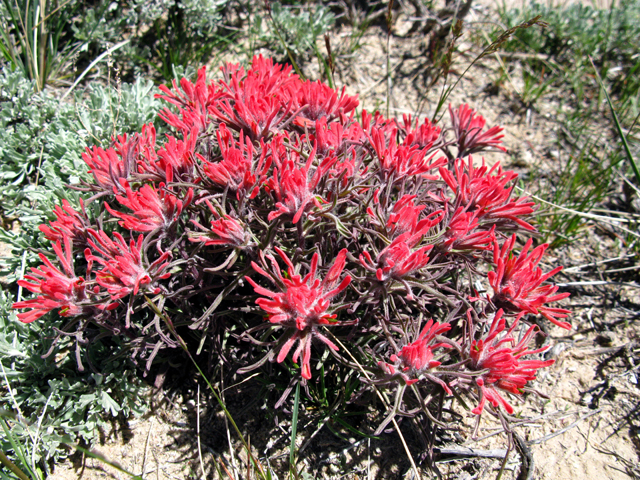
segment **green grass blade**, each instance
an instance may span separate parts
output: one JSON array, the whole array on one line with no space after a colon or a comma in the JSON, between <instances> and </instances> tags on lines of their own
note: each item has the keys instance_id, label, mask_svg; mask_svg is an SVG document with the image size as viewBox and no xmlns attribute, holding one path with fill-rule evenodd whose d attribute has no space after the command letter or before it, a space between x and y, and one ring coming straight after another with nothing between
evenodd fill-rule
<instances>
[{"instance_id":1,"label":"green grass blade","mask_svg":"<svg viewBox=\"0 0 640 480\"><path fill-rule=\"evenodd\" d=\"M295 463L294 465L295 455L295 451L297 431L298 416L299 404L300 382L298 382L296 388L295 396L294 401L294 406L292 414L292 421L291 440L289 460L290 460L290 469L295 469Z\"/></svg>"},{"instance_id":2,"label":"green grass blade","mask_svg":"<svg viewBox=\"0 0 640 480\"><path fill-rule=\"evenodd\" d=\"M640 184L640 172L631 152L625 135L610 97L606 89L591 57L589 55L589 59L594 69L597 81L604 93L617 130L622 142L625 153L630 163L639 184Z\"/></svg>"},{"instance_id":3,"label":"green grass blade","mask_svg":"<svg viewBox=\"0 0 640 480\"><path fill-rule=\"evenodd\" d=\"M297 75L298 75L303 82L306 78L299 67L286 41L283 37L281 33L280 28L272 14L270 6L267 10L268 18L270 19L273 32L275 33L279 41L285 50L290 61Z\"/></svg>"},{"instance_id":4,"label":"green grass blade","mask_svg":"<svg viewBox=\"0 0 640 480\"><path fill-rule=\"evenodd\" d=\"M0 417L0 423L4 432L8 439L15 453L19 459L23 466L30 470L28 466L30 466L26 459L26 455L22 447L16 440L13 436L4 418ZM31 471L28 473L32 473Z\"/></svg>"},{"instance_id":5,"label":"green grass blade","mask_svg":"<svg viewBox=\"0 0 640 480\"><path fill-rule=\"evenodd\" d=\"M8 458L6 456L1 450L0 453L0 462L4 465L14 474L21 480L30 480L25 473L21 470Z\"/></svg>"},{"instance_id":6,"label":"green grass blade","mask_svg":"<svg viewBox=\"0 0 640 480\"><path fill-rule=\"evenodd\" d=\"M373 439L378 439L379 437L365 433L352 426L346 422L341 418L339 416L335 416L331 418L338 423L350 432L361 437Z\"/></svg>"},{"instance_id":7,"label":"green grass blade","mask_svg":"<svg viewBox=\"0 0 640 480\"><path fill-rule=\"evenodd\" d=\"M335 88L332 71L328 64L322 55L319 49L315 43L312 47L316 56L318 60L319 66L324 70L326 78L330 88L333 89Z\"/></svg>"}]
</instances>

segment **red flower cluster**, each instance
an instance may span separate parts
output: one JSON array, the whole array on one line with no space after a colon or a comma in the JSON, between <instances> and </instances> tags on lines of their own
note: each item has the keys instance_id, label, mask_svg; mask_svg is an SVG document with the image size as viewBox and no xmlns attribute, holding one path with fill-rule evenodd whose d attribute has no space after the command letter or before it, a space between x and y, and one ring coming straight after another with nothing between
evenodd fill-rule
<instances>
[{"instance_id":1,"label":"red flower cluster","mask_svg":"<svg viewBox=\"0 0 640 480\"><path fill-rule=\"evenodd\" d=\"M62 199L62 207L56 206L53 212L56 217L56 221L50 222L49 226L42 224L39 228L46 238L53 243L63 241L66 236L81 243L86 240L89 224L82 199L80 203L82 214L73 209L67 199Z\"/></svg>"},{"instance_id":2,"label":"red flower cluster","mask_svg":"<svg viewBox=\"0 0 640 480\"><path fill-rule=\"evenodd\" d=\"M393 354L389 357L393 365L383 362L379 362L379 365L387 375L399 375L404 381L408 385L418 382L422 376L442 386L448 394L452 393L448 385L437 377L429 373L429 370L433 369L441 365L441 362L434 360L434 355L433 351L438 348L452 348L447 343L434 343L435 336L443 334L451 329L451 325L447 323L442 324L429 320L416 340L416 341L404 346L397 355Z\"/></svg>"},{"instance_id":3,"label":"red flower cluster","mask_svg":"<svg viewBox=\"0 0 640 480\"><path fill-rule=\"evenodd\" d=\"M125 180L121 180L123 189L126 196L116 195L117 202L133 211L133 215L122 213L111 208L107 202L104 207L115 217L122 218L120 225L126 229L141 232L151 232L157 230L164 230L172 226L180 217L184 208L188 207L193 198L193 189L188 189L184 200L180 200L174 195L166 190L163 182L157 188L146 184L134 192Z\"/></svg>"},{"instance_id":4,"label":"red flower cluster","mask_svg":"<svg viewBox=\"0 0 640 480\"><path fill-rule=\"evenodd\" d=\"M444 246L452 250L464 251L467 250L483 250L491 248L490 246L495 239L495 225L489 230L481 229L478 219L478 212L467 212L463 207L459 207L455 212L449 222L445 236Z\"/></svg>"},{"instance_id":5,"label":"red flower cluster","mask_svg":"<svg viewBox=\"0 0 640 480\"><path fill-rule=\"evenodd\" d=\"M93 192L78 208L65 201L54 210L51 223L40 226L61 266L41 254L44 264L19 283L37 296L13 306L30 310L18 316L28 323L57 308L62 317L81 317L77 325L98 324L100 331L122 332L122 318L137 356L148 369L155 355L179 344L170 338L176 331L160 322L144 297L152 294L156 306L177 319L175 328L190 327L194 335L210 332L235 332L216 344L244 351L228 359L248 359L253 351L242 340L273 349L263 358L282 363L292 350L304 381L310 381L314 338L334 352L318 362L340 362L344 368L353 368L322 329L330 326L339 340L358 347L348 352L379 378L371 383L399 383L398 393L407 385L433 399L433 387L455 394L480 395L479 414L486 402L512 410L499 392L519 393L548 362L521 359L541 350L527 350L533 327L518 341L514 336L516 325L525 321L524 313L540 314L566 329L568 311L548 305L569 296L546 282L560 267L546 274L538 267L547 245L531 250L531 240L514 256L515 232L529 235L534 228L527 219L535 209L529 198L512 196L516 173L475 163L469 154L500 147L501 127L486 128L486 120L466 105L451 110L450 127L404 117L401 122L364 111L356 116L357 98L318 82L300 80L290 68L256 56L249 68L231 64L222 67L221 79L208 79L203 67L194 83L184 79L157 95L175 107L159 114L175 131L159 140L151 123L137 134L114 137L112 149L90 148L82 155L95 179L77 189ZM466 329L466 311L475 280L483 280L489 262L496 268L487 277L495 295L474 313L478 325L491 325L487 332ZM220 320L232 329L208 327ZM253 331L268 329L261 338L252 337ZM273 376L286 369L273 368ZM457 147L457 158L448 148Z\"/></svg>"},{"instance_id":6,"label":"red flower cluster","mask_svg":"<svg viewBox=\"0 0 640 480\"><path fill-rule=\"evenodd\" d=\"M339 94L328 86L320 82L305 81L300 87L294 99L294 108L298 113L294 121L295 124L303 128L308 125L313 125L317 120L322 119L329 122L335 119L336 115L341 114L347 114L354 110L358 105L357 98L345 95L345 87Z\"/></svg>"},{"instance_id":7,"label":"red flower cluster","mask_svg":"<svg viewBox=\"0 0 640 480\"><path fill-rule=\"evenodd\" d=\"M272 193L276 201L275 205L276 210L269 213L267 220L271 221L283 215L295 224L299 222L303 215L313 205L320 209L322 199L317 196L316 189L320 181L327 173L333 162L333 158L327 157L312 172L311 168L316 156L315 148L311 151L305 163L301 162L299 156L296 152L292 152L290 156L280 157L275 152L286 152L282 144L274 141L274 166L273 175L267 180L266 191ZM282 138L278 137L278 142L282 142Z\"/></svg>"},{"instance_id":8,"label":"red flower cluster","mask_svg":"<svg viewBox=\"0 0 640 480\"><path fill-rule=\"evenodd\" d=\"M113 301L132 293L137 296L141 286L147 285L152 286L156 281L168 278L170 273L163 273L169 265L166 261L170 256L170 252L161 253L158 259L147 266L142 257L142 244L144 236L140 234L137 243L131 238L128 245L124 238L118 232L114 233L115 241L111 240L104 231L97 232L90 229L92 239L88 242L99 255L92 254L90 249L85 249L85 257L90 262L96 261L105 268L96 272L96 282L107 290ZM153 287L149 290L155 294L160 291L160 287Z\"/></svg>"},{"instance_id":9,"label":"red flower cluster","mask_svg":"<svg viewBox=\"0 0 640 480\"><path fill-rule=\"evenodd\" d=\"M166 109L160 112L160 117L169 124L184 134L196 127L200 133L205 132L211 121L209 109L220 99L221 93L215 85L206 81L206 67L202 67L198 71L195 85L185 78L180 81L180 88L174 79L173 84L173 91L162 84L159 88L165 95L157 94L155 98L161 98L180 108L180 118L170 110Z\"/></svg>"},{"instance_id":10,"label":"red flower cluster","mask_svg":"<svg viewBox=\"0 0 640 480\"><path fill-rule=\"evenodd\" d=\"M205 245L215 245L236 247L241 248L246 245L248 235L240 221L226 214L220 216L211 203L207 199L206 202L215 219L211 219L211 228L210 230L200 224L194 220L190 221L201 230L213 234L213 237L200 235L191 237L188 239L195 242L197 241L204 242Z\"/></svg>"},{"instance_id":11,"label":"red flower cluster","mask_svg":"<svg viewBox=\"0 0 640 480\"><path fill-rule=\"evenodd\" d=\"M371 134L367 135L369 141L375 151L380 163L380 170L383 178L401 179L407 176L421 176L427 179L436 179L428 173L447 163L446 158L435 153L428 156L432 143L425 147L421 147L419 142L415 142L413 133L409 133L408 139L411 143L403 143L399 145L396 143L397 127L391 123L371 127Z\"/></svg>"},{"instance_id":12,"label":"red flower cluster","mask_svg":"<svg viewBox=\"0 0 640 480\"><path fill-rule=\"evenodd\" d=\"M522 394L528 382L535 380L537 369L552 365L555 360L521 360L523 356L541 353L550 347L545 347L534 350L528 350L528 345L535 334L536 326L531 325L520 340L516 341L513 335L523 314L518 315L509 329L505 332L506 324L502 309L495 314L489 332L480 339L471 343L469 353L471 361L470 369L477 371L488 371L474 377L479 391L480 400L479 405L471 411L477 415L481 414L487 401L497 408L501 406L509 413L513 413L513 408L500 394L500 390L518 395Z\"/></svg>"},{"instance_id":13,"label":"red flower cluster","mask_svg":"<svg viewBox=\"0 0 640 480\"><path fill-rule=\"evenodd\" d=\"M503 130L501 127L495 126L484 132L483 131L486 124L486 120L474 110L470 108L467 104L463 104L459 108L454 110L450 105L449 110L454 133L456 136L456 143L458 147L458 157L462 158L486 149L490 147L493 147L506 152L506 148L500 146L501 140L504 136L499 133Z\"/></svg>"},{"instance_id":14,"label":"red flower cluster","mask_svg":"<svg viewBox=\"0 0 640 480\"><path fill-rule=\"evenodd\" d=\"M131 157L119 155L112 147L106 150L95 146L91 149L88 149L81 157L90 168L89 172L95 177L96 189L100 189L107 193L120 190L122 188L121 181L128 179L132 169Z\"/></svg>"},{"instance_id":15,"label":"red flower cluster","mask_svg":"<svg viewBox=\"0 0 640 480\"><path fill-rule=\"evenodd\" d=\"M496 270L488 273L489 282L494 291L493 303L497 306L511 312L519 312L535 314L541 314L556 325L569 330L571 325L558 319L567 317L570 311L565 309L545 306L548 302L553 302L569 297L569 292L557 293L558 287L554 285L542 285L545 281L560 271L563 267L557 267L546 274L537 266L541 259L548 245L544 244L537 247L528 253L533 241L529 239L518 256L512 254L516 239L515 234L500 247L498 242L494 242L494 259Z\"/></svg>"},{"instance_id":16,"label":"red flower cluster","mask_svg":"<svg viewBox=\"0 0 640 480\"><path fill-rule=\"evenodd\" d=\"M86 298L85 291L86 284L84 279L75 275L73 265L71 237L63 234L64 250L60 240L55 241L53 248L62 265L64 272L54 266L44 254L40 253L39 257L44 264L38 268L32 268L32 275L26 276L24 280L17 281L19 285L38 295L35 299L13 303L13 308L19 309L30 308L30 311L18 314L18 318L23 322L30 323L52 310L59 308L59 315L65 317L71 317L79 315L85 312L85 308L81 305Z\"/></svg>"},{"instance_id":17,"label":"red flower cluster","mask_svg":"<svg viewBox=\"0 0 640 480\"><path fill-rule=\"evenodd\" d=\"M416 242L410 242L410 238L409 234L405 233L396 238L388 247L381 251L374 263L369 253L366 250L360 257L360 262L364 268L371 272L375 272L377 278L381 283L391 279L400 280L413 272L417 271L428 264L429 260L428 253L434 247L430 245L425 246L415 251L411 249Z\"/></svg>"},{"instance_id":18,"label":"red flower cluster","mask_svg":"<svg viewBox=\"0 0 640 480\"><path fill-rule=\"evenodd\" d=\"M224 124L220 124L217 134L218 144L221 150L222 162L208 162L201 155L197 154L202 161L205 173L212 182L222 188L229 188L231 192L236 192L238 199L246 195L250 198L254 198L259 193L259 187L266 179L266 173L270 167L270 161L265 163L267 149L261 143L261 153L257 162L255 161L253 144L240 132L240 141L236 142L231 134Z\"/></svg>"},{"instance_id":19,"label":"red flower cluster","mask_svg":"<svg viewBox=\"0 0 640 480\"><path fill-rule=\"evenodd\" d=\"M301 355L302 378L311 379L310 363L312 338L317 338L334 350L339 349L328 338L318 331L318 326L336 324L336 313L330 313L330 300L346 289L352 279L348 274L339 284L339 278L344 268L346 260L346 250L341 250L332 266L323 280L317 278L318 254L313 254L309 272L304 278L295 271L295 267L285 253L277 247L276 251L288 267L286 278L282 275L274 257L268 256L278 283L282 285L282 292L274 292L260 286L248 276L247 279L254 288L255 292L269 298L260 298L256 302L268 315L269 322L283 326L289 330L287 340L283 343L277 358L278 364L283 361L295 343L299 344L292 357L295 363ZM273 281L273 277L254 262L252 262L253 269L265 277Z\"/></svg>"},{"instance_id":20,"label":"red flower cluster","mask_svg":"<svg viewBox=\"0 0 640 480\"><path fill-rule=\"evenodd\" d=\"M478 219L486 223L494 223L509 220L528 230L534 230L533 226L520 218L532 214L534 203L529 201L526 197L511 199L513 186L509 186L519 176L513 171L503 172L498 162L489 170L483 160L481 166L476 168L473 164L473 160L470 156L467 162L459 159L455 162L454 173L442 167L439 171L443 179L455 194L455 204L464 208L465 211L475 213Z\"/></svg>"}]
</instances>

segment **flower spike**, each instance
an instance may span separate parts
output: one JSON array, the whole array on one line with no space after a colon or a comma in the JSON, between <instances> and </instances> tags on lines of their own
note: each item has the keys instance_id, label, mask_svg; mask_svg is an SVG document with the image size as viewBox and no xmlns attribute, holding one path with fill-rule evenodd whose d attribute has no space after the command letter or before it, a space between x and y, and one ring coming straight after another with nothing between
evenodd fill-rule
<instances>
[{"instance_id":1,"label":"flower spike","mask_svg":"<svg viewBox=\"0 0 640 480\"><path fill-rule=\"evenodd\" d=\"M495 314L489 332L481 339L470 343L469 356L471 360L470 368L475 371L488 371L476 377L475 381L479 391L480 400L478 406L471 412L477 415L481 414L487 401L497 408L502 406L509 414L513 414L513 408L499 392L502 391L521 396L528 382L535 380L538 369L552 365L555 360L520 360L524 356L537 354L547 350L549 346L534 350L529 350L528 345L534 336L537 327L532 324L520 340L516 342L513 336L514 331L524 313L519 314L510 328L505 332L506 324L502 309ZM468 318L471 323L471 316L469 311Z\"/></svg>"},{"instance_id":2,"label":"flower spike","mask_svg":"<svg viewBox=\"0 0 640 480\"><path fill-rule=\"evenodd\" d=\"M457 157L461 158L486 149L490 147L496 148L505 152L507 151L505 147L500 146L504 135L500 134L504 128L495 126L484 132L483 131L486 124L486 120L474 110L470 108L467 104L463 104L456 110L449 106L450 115L459 150Z\"/></svg>"},{"instance_id":3,"label":"flower spike","mask_svg":"<svg viewBox=\"0 0 640 480\"><path fill-rule=\"evenodd\" d=\"M547 307L547 303L556 301L569 297L569 292L557 293L558 287L554 285L542 285L545 281L560 271L563 267L557 267L546 274L537 266L541 259L548 245L544 244L537 247L528 253L533 241L528 240L518 257L512 254L516 239L515 233L501 248L496 240L494 244L494 262L497 270L488 273L489 282L494 291L493 304L510 312L521 312L542 315L556 325L569 330L572 325L559 319L567 317L570 311L566 309Z\"/></svg>"},{"instance_id":4,"label":"flower spike","mask_svg":"<svg viewBox=\"0 0 640 480\"><path fill-rule=\"evenodd\" d=\"M85 290L85 278L75 276L73 265L72 246L71 236L63 234L62 239L64 246L59 239L54 244L53 248L62 266L63 271L54 266L44 254L40 253L39 257L44 264L37 268L32 268L32 275L28 275L22 280L17 281L20 286L39 295L33 299L14 303L12 309L31 308L31 311L18 314L19 320L25 323L30 323L38 319L53 309L60 308L59 315L63 317L71 317L85 313L86 309L82 304L87 298Z\"/></svg>"},{"instance_id":5,"label":"flower spike","mask_svg":"<svg viewBox=\"0 0 640 480\"><path fill-rule=\"evenodd\" d=\"M323 280L317 277L318 253L314 254L308 274L304 278L295 272L292 262L282 250L277 249L278 254L288 266L286 278L281 272L274 257L267 256L274 267L274 272L282 286L282 291L278 292L271 291L260 286L251 277L246 277L258 295L263 295L256 302L268 315L269 322L288 328L288 337L281 347L277 359L278 364L282 362L297 341L298 345L291 359L296 363L301 356L302 378L311 379L310 360L312 338L317 338L335 351L339 348L318 330L320 326L336 324L336 314L331 313L331 300L346 289L352 279L348 274L338 285L338 280L344 268L346 260L346 248L340 251L334 263ZM253 269L273 282L273 278L253 261Z\"/></svg>"}]
</instances>

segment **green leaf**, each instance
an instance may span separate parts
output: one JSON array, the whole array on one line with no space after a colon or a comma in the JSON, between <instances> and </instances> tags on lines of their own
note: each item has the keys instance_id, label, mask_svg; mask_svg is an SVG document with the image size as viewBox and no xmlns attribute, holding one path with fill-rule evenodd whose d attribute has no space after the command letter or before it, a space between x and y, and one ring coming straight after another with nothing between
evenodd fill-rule
<instances>
[{"instance_id":1,"label":"green leaf","mask_svg":"<svg viewBox=\"0 0 640 480\"><path fill-rule=\"evenodd\" d=\"M121 409L120 405L105 391L101 391L101 404L105 410L110 410L113 417L117 416Z\"/></svg>"}]
</instances>

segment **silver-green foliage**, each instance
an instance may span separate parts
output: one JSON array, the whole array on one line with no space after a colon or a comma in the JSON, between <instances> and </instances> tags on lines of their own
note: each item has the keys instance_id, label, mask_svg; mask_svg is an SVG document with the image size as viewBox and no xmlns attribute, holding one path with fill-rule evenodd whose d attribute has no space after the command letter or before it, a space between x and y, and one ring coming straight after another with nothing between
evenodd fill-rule
<instances>
[{"instance_id":1,"label":"silver-green foliage","mask_svg":"<svg viewBox=\"0 0 640 480\"><path fill-rule=\"evenodd\" d=\"M81 441L90 444L97 440L100 428L107 427L110 419L114 419L121 414L125 418L132 414L141 415L146 409L145 388L135 376L133 369L124 358L116 358L108 345L99 343L92 347L89 354L99 373L79 372L76 365L75 352L70 343L59 346L55 354L43 359L50 345L51 326L59 326L59 319L51 317L48 321L23 324L17 320L15 312L11 310L12 296L0 288L0 384L0 403L3 407L0 416L9 424L13 438L33 457L36 464L46 466L43 460L58 459L71 452L64 446ZM15 453L6 434L0 431L0 447L4 452Z\"/></svg>"},{"instance_id":2,"label":"silver-green foliage","mask_svg":"<svg viewBox=\"0 0 640 480\"><path fill-rule=\"evenodd\" d=\"M154 70L166 81L172 80L172 68L177 67L199 67L228 47L231 33L225 26L223 12L232 1L229 0L126 0L118 3L107 0L102 0L84 6L83 15L75 17L72 27L75 39L83 44L87 58L92 58L127 37L131 42L116 53L111 61L122 71L144 72L149 67Z\"/></svg>"},{"instance_id":3,"label":"silver-green foliage","mask_svg":"<svg viewBox=\"0 0 640 480\"><path fill-rule=\"evenodd\" d=\"M46 92L36 93L33 82L25 79L21 72L4 69L0 74L0 164L0 213L5 226L19 226L13 230L0 228L0 243L11 253L1 260L0 271L5 288L0 289L0 358L4 372L0 367L0 414L11 428L11 434L40 465L47 466L41 461L66 455L70 450L60 445L81 441L92 443L97 437L99 428L118 415L140 414L145 408L144 390L127 358L114 356L118 349L113 340L94 343L82 358L86 371L80 372L77 365L74 342L61 340L51 355L43 359L53 342L54 328L61 328L61 319L53 313L27 325L20 323L11 307L12 303L27 294L26 290L17 288L14 282L40 263L37 251L50 249L49 243L37 228L41 223L53 219L52 210L65 199L78 208L78 193L66 185L89 177L81 156L87 146L96 144L108 148L114 133L134 132L156 117L161 104L150 94L154 84L142 80L115 88L93 85L84 92L76 93L74 102L63 103ZM16 453L7 435L0 431L0 448L5 452Z\"/></svg>"},{"instance_id":4,"label":"silver-green foliage","mask_svg":"<svg viewBox=\"0 0 640 480\"><path fill-rule=\"evenodd\" d=\"M301 60L305 54L313 54L317 39L329 31L335 22L335 17L328 8L320 4L297 6L284 6L275 1L271 5L271 14L273 21L270 26L268 17L257 16L253 27L254 33L258 34L259 41L270 49L282 54L286 53L286 49Z\"/></svg>"},{"instance_id":5,"label":"silver-green foliage","mask_svg":"<svg viewBox=\"0 0 640 480\"><path fill-rule=\"evenodd\" d=\"M152 83L141 79L130 85L124 84L116 88L93 85L84 92L77 92L73 103L63 103L46 92L36 93L33 82L25 79L21 73L4 69L0 74L0 139L0 211L6 228L10 222L19 221L19 233L0 227L0 241L9 244L14 254L1 260L0 267L8 274L7 281L17 280L17 272L22 268L22 253L27 252L27 265L33 265L37 260L35 249L49 246L37 228L42 222L53 219L52 210L65 198L73 205L78 205L78 193L65 186L70 183L77 183L81 179L87 179L87 168L81 157L86 148L92 144L107 147L115 133L139 131L143 124L153 120L161 105L150 93L154 87Z\"/></svg>"},{"instance_id":6,"label":"silver-green foliage","mask_svg":"<svg viewBox=\"0 0 640 480\"><path fill-rule=\"evenodd\" d=\"M513 27L522 21L540 15L548 25L546 29L533 28L516 31L512 40L505 43L502 48L512 51L528 51L537 55L525 61L524 66L540 78L540 83L546 83L551 78L556 86L563 88L568 85L578 101L583 101L586 92L598 90L589 58L593 60L611 85L623 111L630 109L627 116L633 119L638 112L638 95L640 83L637 79L640 71L640 2L633 0L623 0L619 2L612 2L609 9L600 9L579 1L560 8L537 2L530 2L521 8L505 9L500 10L500 19L508 27ZM544 59L548 55L552 63ZM500 33L496 29L494 36Z\"/></svg>"}]
</instances>

